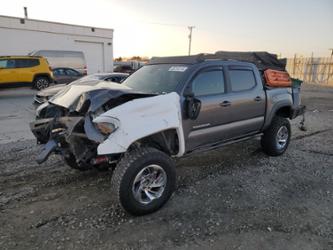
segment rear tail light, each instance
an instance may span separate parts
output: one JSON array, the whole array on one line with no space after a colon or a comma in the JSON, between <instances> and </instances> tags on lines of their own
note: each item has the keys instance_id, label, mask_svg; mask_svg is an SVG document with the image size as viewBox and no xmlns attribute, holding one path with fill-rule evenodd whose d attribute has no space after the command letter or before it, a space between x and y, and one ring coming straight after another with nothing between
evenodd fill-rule
<instances>
[{"instance_id":1,"label":"rear tail light","mask_svg":"<svg viewBox=\"0 0 333 250\"><path fill-rule=\"evenodd\" d=\"M87 66L84 66L84 75L87 75Z\"/></svg>"}]
</instances>

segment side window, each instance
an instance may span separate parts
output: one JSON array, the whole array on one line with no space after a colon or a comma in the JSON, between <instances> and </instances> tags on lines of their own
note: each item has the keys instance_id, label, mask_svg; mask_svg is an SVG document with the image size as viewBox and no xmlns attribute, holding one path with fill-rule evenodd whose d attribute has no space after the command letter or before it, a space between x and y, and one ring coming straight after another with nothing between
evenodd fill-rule
<instances>
[{"instance_id":1,"label":"side window","mask_svg":"<svg viewBox=\"0 0 333 250\"><path fill-rule=\"evenodd\" d=\"M39 60L37 59L16 59L16 67L19 68L24 68L33 67L39 65Z\"/></svg>"},{"instance_id":2,"label":"side window","mask_svg":"<svg viewBox=\"0 0 333 250\"><path fill-rule=\"evenodd\" d=\"M214 94L219 94L224 93L224 82L223 71L221 70L216 69L216 70L203 71L196 76L192 83L192 90L195 96L209 95Z\"/></svg>"},{"instance_id":3,"label":"side window","mask_svg":"<svg viewBox=\"0 0 333 250\"><path fill-rule=\"evenodd\" d=\"M60 69L56 69L53 71L54 75L58 76L62 76L65 75L64 69L58 68Z\"/></svg>"},{"instance_id":4,"label":"side window","mask_svg":"<svg viewBox=\"0 0 333 250\"><path fill-rule=\"evenodd\" d=\"M40 63L38 59L30 59L29 62L30 67L38 66Z\"/></svg>"},{"instance_id":5,"label":"side window","mask_svg":"<svg viewBox=\"0 0 333 250\"><path fill-rule=\"evenodd\" d=\"M14 68L16 67L16 63L14 59L3 59L1 60L0 61L0 68Z\"/></svg>"},{"instance_id":6,"label":"side window","mask_svg":"<svg viewBox=\"0 0 333 250\"><path fill-rule=\"evenodd\" d=\"M78 76L78 73L76 71L69 69L66 70L66 75L73 76Z\"/></svg>"},{"instance_id":7,"label":"side window","mask_svg":"<svg viewBox=\"0 0 333 250\"><path fill-rule=\"evenodd\" d=\"M254 87L255 87L256 83L255 78L253 71L249 70L229 70L229 74L230 78L231 86L232 91L239 91L248 90Z\"/></svg>"},{"instance_id":8,"label":"side window","mask_svg":"<svg viewBox=\"0 0 333 250\"><path fill-rule=\"evenodd\" d=\"M7 68L7 60L0 60L0 68Z\"/></svg>"},{"instance_id":9,"label":"side window","mask_svg":"<svg viewBox=\"0 0 333 250\"><path fill-rule=\"evenodd\" d=\"M106 77L108 78L104 78L104 81L113 81L113 77Z\"/></svg>"}]
</instances>

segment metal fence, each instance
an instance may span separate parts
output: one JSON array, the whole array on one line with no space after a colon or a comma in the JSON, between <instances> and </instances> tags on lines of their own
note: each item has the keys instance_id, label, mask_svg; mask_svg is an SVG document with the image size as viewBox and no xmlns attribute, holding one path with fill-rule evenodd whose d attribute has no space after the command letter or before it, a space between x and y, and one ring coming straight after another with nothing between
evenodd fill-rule
<instances>
[{"instance_id":1,"label":"metal fence","mask_svg":"<svg viewBox=\"0 0 333 250\"><path fill-rule=\"evenodd\" d=\"M333 57L324 58L312 57L308 58L294 55L294 58L289 58L287 61L287 69L289 73L293 78L297 78L304 81L308 83L323 84L329 84L333 85Z\"/></svg>"}]
</instances>

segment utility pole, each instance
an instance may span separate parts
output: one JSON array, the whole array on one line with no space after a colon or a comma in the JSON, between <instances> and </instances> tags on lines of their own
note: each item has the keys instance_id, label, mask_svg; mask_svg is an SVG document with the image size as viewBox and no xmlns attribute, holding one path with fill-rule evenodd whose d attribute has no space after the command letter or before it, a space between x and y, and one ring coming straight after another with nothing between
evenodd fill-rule
<instances>
[{"instance_id":1,"label":"utility pole","mask_svg":"<svg viewBox=\"0 0 333 250\"><path fill-rule=\"evenodd\" d=\"M188 28L190 32L188 37L189 39L189 48L188 55L192 54L191 53L191 49L192 37L192 31L194 27L195 29L195 26L188 26Z\"/></svg>"},{"instance_id":2,"label":"utility pole","mask_svg":"<svg viewBox=\"0 0 333 250\"><path fill-rule=\"evenodd\" d=\"M331 73L331 66L333 63L332 59L333 57L333 48L328 49L332 52L331 53L328 65L328 71L327 80L327 84L329 84L330 77Z\"/></svg>"}]
</instances>

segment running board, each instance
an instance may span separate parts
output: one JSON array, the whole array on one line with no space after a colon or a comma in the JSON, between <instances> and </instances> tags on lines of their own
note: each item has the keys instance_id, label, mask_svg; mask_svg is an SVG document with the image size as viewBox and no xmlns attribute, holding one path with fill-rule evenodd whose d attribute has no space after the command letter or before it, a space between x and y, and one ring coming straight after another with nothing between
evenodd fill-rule
<instances>
[{"instance_id":1,"label":"running board","mask_svg":"<svg viewBox=\"0 0 333 250\"><path fill-rule=\"evenodd\" d=\"M232 144L252 139L260 136L264 134L262 133L257 133L248 136L236 139L234 139L227 141L220 142L212 144L209 144L205 146L197 148L185 154L183 157L191 156L192 154L200 152L204 152L216 149Z\"/></svg>"}]
</instances>

